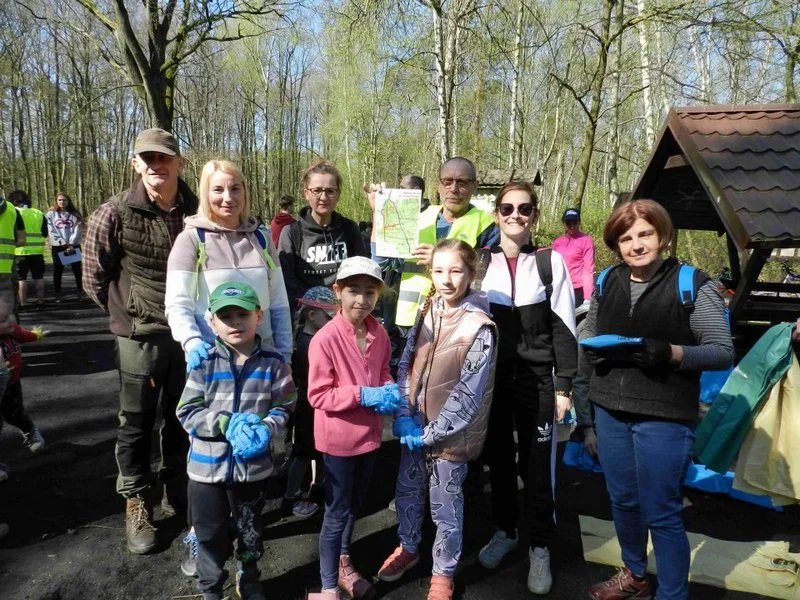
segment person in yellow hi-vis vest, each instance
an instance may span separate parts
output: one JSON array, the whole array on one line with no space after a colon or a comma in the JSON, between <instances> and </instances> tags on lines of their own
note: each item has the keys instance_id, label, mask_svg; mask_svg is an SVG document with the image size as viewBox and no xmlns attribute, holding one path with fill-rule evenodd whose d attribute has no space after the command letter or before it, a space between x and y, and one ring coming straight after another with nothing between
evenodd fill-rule
<instances>
[{"instance_id":1,"label":"person in yellow hi-vis vest","mask_svg":"<svg viewBox=\"0 0 800 600\"><path fill-rule=\"evenodd\" d=\"M16 291L14 267L15 247L25 245L25 232L24 223L21 216L14 208L11 203L0 197L0 304L10 307L14 310L16 303Z\"/></svg>"},{"instance_id":2,"label":"person in yellow hi-vis vest","mask_svg":"<svg viewBox=\"0 0 800 600\"><path fill-rule=\"evenodd\" d=\"M499 231L491 215L471 205L470 201L477 188L475 165L468 159L461 157L453 157L440 165L438 188L441 204L430 206L421 213L419 219L419 244L413 253L414 259L405 261L401 268L402 274L397 304L396 325L400 327L410 327L414 324L417 314L430 290L432 285L428 270L434 245L441 239L450 238L460 239L475 248L490 246L499 241Z\"/></svg>"},{"instance_id":3,"label":"person in yellow hi-vis vest","mask_svg":"<svg viewBox=\"0 0 800 600\"><path fill-rule=\"evenodd\" d=\"M26 305L27 299L27 277L29 271L35 283L36 299L36 304L41 305L44 301L45 284L44 277L45 266L44 257L44 246L48 233L44 213L38 209L32 208L27 194L20 190L16 190L9 195L9 199L16 207L23 220L26 236L24 245L17 247L15 251L19 281L19 302L21 307Z\"/></svg>"}]
</instances>

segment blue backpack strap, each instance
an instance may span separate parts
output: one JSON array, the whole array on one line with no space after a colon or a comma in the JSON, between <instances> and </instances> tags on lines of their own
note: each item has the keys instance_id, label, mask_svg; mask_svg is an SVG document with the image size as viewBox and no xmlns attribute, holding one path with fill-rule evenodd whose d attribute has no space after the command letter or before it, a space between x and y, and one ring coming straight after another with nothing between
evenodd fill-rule
<instances>
[{"instance_id":1,"label":"blue backpack strap","mask_svg":"<svg viewBox=\"0 0 800 600\"><path fill-rule=\"evenodd\" d=\"M596 282L597 292L597 296L601 297L603 293L603 286L605 281L610 273L617 265L612 265L601 271L598 275Z\"/></svg>"},{"instance_id":2,"label":"blue backpack strap","mask_svg":"<svg viewBox=\"0 0 800 600\"><path fill-rule=\"evenodd\" d=\"M697 269L691 265L683 264L679 267L678 282L678 298L682 305L688 310L693 309L696 294L695 283L695 274Z\"/></svg>"},{"instance_id":3,"label":"blue backpack strap","mask_svg":"<svg viewBox=\"0 0 800 600\"><path fill-rule=\"evenodd\" d=\"M254 232L254 234L262 250L262 256L269 269L273 269L277 268L270 254L265 230L263 225L259 225Z\"/></svg>"}]
</instances>

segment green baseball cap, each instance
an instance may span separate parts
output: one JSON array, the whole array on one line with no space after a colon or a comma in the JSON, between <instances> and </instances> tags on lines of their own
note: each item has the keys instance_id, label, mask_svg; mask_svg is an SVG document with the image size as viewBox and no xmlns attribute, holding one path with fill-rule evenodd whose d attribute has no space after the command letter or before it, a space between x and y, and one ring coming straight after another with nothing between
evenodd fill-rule
<instances>
[{"instance_id":1,"label":"green baseball cap","mask_svg":"<svg viewBox=\"0 0 800 600\"><path fill-rule=\"evenodd\" d=\"M211 294L208 308L211 313L215 313L227 306L237 306L252 311L260 308L260 302L256 292L251 286L245 283L237 282L233 282L220 285Z\"/></svg>"}]
</instances>

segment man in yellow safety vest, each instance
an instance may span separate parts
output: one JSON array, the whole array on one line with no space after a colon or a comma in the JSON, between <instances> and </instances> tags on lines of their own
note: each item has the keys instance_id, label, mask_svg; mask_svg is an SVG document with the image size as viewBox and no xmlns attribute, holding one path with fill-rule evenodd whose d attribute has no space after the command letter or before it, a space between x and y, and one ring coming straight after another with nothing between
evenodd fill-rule
<instances>
[{"instance_id":1,"label":"man in yellow safety vest","mask_svg":"<svg viewBox=\"0 0 800 600\"><path fill-rule=\"evenodd\" d=\"M30 201L27 194L21 190L15 190L9 194L9 199L15 206L23 221L26 235L24 245L15 249L17 272L19 276L18 292L20 307L25 306L27 301L27 277L29 271L35 284L36 298L36 304L41 305L44 301L45 284L44 277L45 266L44 257L44 244L48 234L46 221L43 212L30 206Z\"/></svg>"},{"instance_id":2,"label":"man in yellow safety vest","mask_svg":"<svg viewBox=\"0 0 800 600\"><path fill-rule=\"evenodd\" d=\"M15 247L24 246L25 242L25 227L21 216L14 208L11 203L0 197L0 302L13 310L16 304L16 290L14 269Z\"/></svg>"},{"instance_id":3,"label":"man in yellow safety vest","mask_svg":"<svg viewBox=\"0 0 800 600\"><path fill-rule=\"evenodd\" d=\"M419 215L419 244L413 253L414 259L405 261L401 268L402 274L397 304L396 325L400 327L411 327L432 285L428 272L433 249L438 240L449 238L460 239L475 248L491 246L499 240L499 231L491 215L470 204L470 200L477 189L477 175L475 165L467 158L455 157L443 162L439 169L438 188L441 204L430 206Z\"/></svg>"}]
</instances>

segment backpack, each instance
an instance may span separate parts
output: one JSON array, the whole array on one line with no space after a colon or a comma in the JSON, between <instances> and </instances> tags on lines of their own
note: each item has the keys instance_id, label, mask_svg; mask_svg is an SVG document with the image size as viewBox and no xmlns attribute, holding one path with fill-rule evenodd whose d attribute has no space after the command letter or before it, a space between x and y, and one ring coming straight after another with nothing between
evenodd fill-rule
<instances>
[{"instance_id":1,"label":"backpack","mask_svg":"<svg viewBox=\"0 0 800 600\"><path fill-rule=\"evenodd\" d=\"M551 260L552 248L548 247L536 249L535 255L537 270L541 281L545 287L546 299L549 303L553 290L553 277ZM478 263L475 279L472 287L477 290L480 290L491 259L491 252L489 248L477 249Z\"/></svg>"},{"instance_id":2,"label":"backpack","mask_svg":"<svg viewBox=\"0 0 800 600\"><path fill-rule=\"evenodd\" d=\"M678 298L685 310L690 313L693 309L697 290L709 279L703 272L688 264L680 265L677 284L677 292ZM612 265L599 273L596 283L598 298L602 296L604 283L611 271L619 265Z\"/></svg>"}]
</instances>

